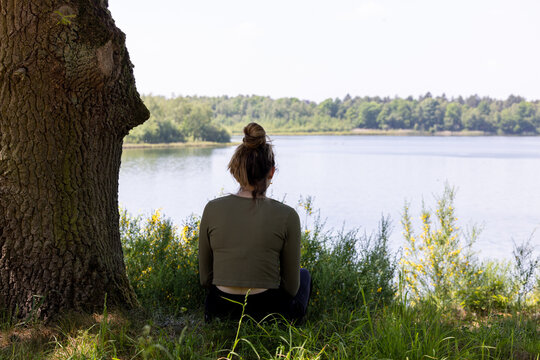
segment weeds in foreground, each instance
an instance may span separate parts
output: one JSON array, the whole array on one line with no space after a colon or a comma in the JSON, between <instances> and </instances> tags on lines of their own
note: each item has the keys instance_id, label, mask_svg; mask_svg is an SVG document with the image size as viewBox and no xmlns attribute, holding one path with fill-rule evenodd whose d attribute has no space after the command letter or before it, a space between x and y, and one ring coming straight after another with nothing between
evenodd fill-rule
<instances>
[{"instance_id":1,"label":"weeds in foreground","mask_svg":"<svg viewBox=\"0 0 540 360\"><path fill-rule=\"evenodd\" d=\"M408 359L412 360L439 359L496 359L537 360L540 356L540 345L538 339L538 322L531 315L521 314L493 315L463 319L449 318L433 303L413 305L394 302L388 306L373 311L369 305L349 313L336 309L324 320L309 321L301 328L282 321L272 320L256 322L246 316L241 323L217 322L203 324L202 319L181 328L176 328L162 324L142 325L154 321L151 317L141 317L132 322L132 314L111 313L113 318L125 320L115 322L108 319L107 326L103 326L104 316L94 316L92 325L88 327L88 319L74 325L73 330L57 329L50 330L49 341L33 342L29 339L21 339L7 346L0 346L0 359L276 359Z\"/></svg>"}]
</instances>

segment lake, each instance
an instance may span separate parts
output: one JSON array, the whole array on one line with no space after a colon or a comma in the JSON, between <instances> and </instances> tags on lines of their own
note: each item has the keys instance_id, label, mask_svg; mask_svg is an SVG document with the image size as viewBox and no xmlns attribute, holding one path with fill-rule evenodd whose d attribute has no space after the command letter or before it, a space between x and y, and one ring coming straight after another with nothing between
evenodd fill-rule
<instances>
[{"instance_id":1,"label":"lake","mask_svg":"<svg viewBox=\"0 0 540 360\"><path fill-rule=\"evenodd\" d=\"M418 221L423 199L428 209L436 206L435 196L441 195L446 182L457 189L455 205L459 225L464 230L475 224L483 228L475 248L481 257L510 258L513 241L521 242L531 237L538 249L540 234L533 234L540 226L540 137L405 137L383 136L273 136L278 170L269 189L268 195L295 207L300 197L313 196L314 204L329 228L349 230L355 228L370 233L376 230L382 215L389 215L393 223L391 246L397 250L402 244L400 217L406 201L410 203L411 213ZM224 193L237 192L238 186L226 169L235 147L212 148L126 149L123 153L120 173L119 204L133 214L148 214L158 208L179 225L191 214L200 215L207 201ZM237 136L233 141L241 141Z\"/></svg>"}]
</instances>

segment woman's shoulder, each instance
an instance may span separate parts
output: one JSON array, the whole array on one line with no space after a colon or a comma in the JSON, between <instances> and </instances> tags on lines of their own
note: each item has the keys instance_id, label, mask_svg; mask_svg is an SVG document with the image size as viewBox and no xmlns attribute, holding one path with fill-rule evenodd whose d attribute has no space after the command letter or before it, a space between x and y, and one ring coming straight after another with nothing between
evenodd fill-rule
<instances>
[{"instance_id":1,"label":"woman's shoulder","mask_svg":"<svg viewBox=\"0 0 540 360\"><path fill-rule=\"evenodd\" d=\"M282 209L286 211L295 211L293 210L295 209L281 201L271 198L267 198L267 201L273 206L277 208Z\"/></svg>"},{"instance_id":2,"label":"woman's shoulder","mask_svg":"<svg viewBox=\"0 0 540 360\"><path fill-rule=\"evenodd\" d=\"M209 209L221 207L225 205L229 204L235 201L236 196L229 194L230 195L226 195L219 197L215 198L207 202L206 207L205 205L205 210L209 210Z\"/></svg>"},{"instance_id":3,"label":"woman's shoulder","mask_svg":"<svg viewBox=\"0 0 540 360\"><path fill-rule=\"evenodd\" d=\"M210 200L205 207L205 211L208 211L220 209L225 209L233 207L246 207L253 210L253 199L230 194ZM255 199L255 208L263 208L268 211L280 213L287 215L296 214L296 210L283 202L272 198L266 198Z\"/></svg>"},{"instance_id":4,"label":"woman's shoulder","mask_svg":"<svg viewBox=\"0 0 540 360\"><path fill-rule=\"evenodd\" d=\"M281 201L269 198L268 199L269 205L273 208L278 212L282 213L287 217L293 216L298 217L298 215L295 209Z\"/></svg>"}]
</instances>

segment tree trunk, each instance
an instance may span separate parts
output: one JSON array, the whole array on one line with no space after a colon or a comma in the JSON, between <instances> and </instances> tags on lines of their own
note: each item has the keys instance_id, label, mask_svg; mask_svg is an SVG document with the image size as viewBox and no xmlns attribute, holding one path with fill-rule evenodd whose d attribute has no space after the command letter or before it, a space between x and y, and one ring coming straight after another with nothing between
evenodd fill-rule
<instances>
[{"instance_id":1,"label":"tree trunk","mask_svg":"<svg viewBox=\"0 0 540 360\"><path fill-rule=\"evenodd\" d=\"M24 316L33 313L46 318L68 309L91 311L102 305L106 294L108 303L130 307L136 304L135 295L127 279L119 234L118 181L123 138L130 129L146 120L149 115L137 92L123 33L115 26L105 0L36 0L28 1L0 0L0 306Z\"/></svg>"}]
</instances>

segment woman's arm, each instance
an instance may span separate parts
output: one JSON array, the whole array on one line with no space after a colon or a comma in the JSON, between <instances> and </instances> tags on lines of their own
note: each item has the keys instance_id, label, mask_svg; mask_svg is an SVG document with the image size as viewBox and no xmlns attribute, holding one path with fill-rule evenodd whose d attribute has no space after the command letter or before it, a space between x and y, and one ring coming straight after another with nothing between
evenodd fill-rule
<instances>
[{"instance_id":1,"label":"woman's arm","mask_svg":"<svg viewBox=\"0 0 540 360\"><path fill-rule=\"evenodd\" d=\"M210 245L210 241L208 233L208 203L203 212L200 224L199 239L199 269L200 281L201 285L206 287L211 286L213 278L213 255L212 250Z\"/></svg>"},{"instance_id":2,"label":"woman's arm","mask_svg":"<svg viewBox=\"0 0 540 360\"><path fill-rule=\"evenodd\" d=\"M296 211L293 208L287 219L286 228L286 237L280 258L281 286L286 292L292 296L296 295L300 282L300 254L301 232L300 220Z\"/></svg>"}]
</instances>

